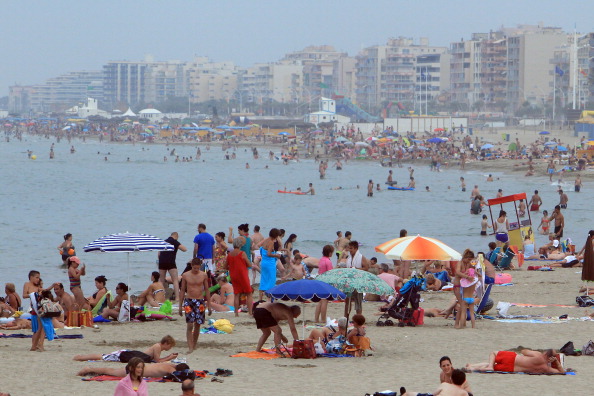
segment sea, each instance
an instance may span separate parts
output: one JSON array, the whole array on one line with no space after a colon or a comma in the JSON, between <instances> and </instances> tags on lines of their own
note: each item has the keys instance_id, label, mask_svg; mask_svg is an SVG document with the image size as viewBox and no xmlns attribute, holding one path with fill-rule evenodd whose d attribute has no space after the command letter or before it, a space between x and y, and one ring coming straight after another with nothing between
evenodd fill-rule
<instances>
[{"instance_id":1,"label":"sea","mask_svg":"<svg viewBox=\"0 0 594 396\"><path fill-rule=\"evenodd\" d=\"M0 145L0 283L13 282L19 291L31 269L39 270L45 286L61 281L68 288L68 277L57 248L66 233L72 233L77 254L87 266L87 275L82 278L83 292L89 295L95 291L94 278L104 274L108 279L108 288L114 288L117 282L129 282L132 290L143 290L150 282L150 273L156 269L156 252L116 253L85 253L83 247L97 238L114 233L129 232L150 234L165 239L174 231L179 232L179 241L188 248L188 253L178 252L177 263L181 270L190 258L198 223L205 223L209 233L226 232L240 224L259 225L265 237L272 226L285 229L287 238L292 232L298 236L294 247L309 255L320 257L323 246L336 240L336 231L350 231L366 257L377 257L380 263L390 261L374 250L374 246L399 236L400 229L407 229L410 236L418 234L439 239L460 252L467 248L484 252L493 237L480 237L481 216L469 214L471 189L476 184L485 198L493 198L500 187L505 195L526 192L529 198L537 188L549 213L559 201L557 180L551 183L545 175L526 177L519 173L510 174L473 170L471 164L463 171L457 166L437 172L431 172L427 163L415 162L392 168L399 186L407 185L409 180L408 166L413 166L417 191L394 191L385 189L388 169L373 161L353 160L343 164L343 170L336 170L332 159L324 180L319 179L318 164L312 159L284 163L268 157L270 149L280 156L280 147L270 148L255 144L261 156L257 160L253 158L251 148L242 146L227 151L236 154L236 159L227 160L221 146L199 143L195 145L133 144L102 142L93 139L69 141L25 135L21 141L11 138L9 142L3 138ZM573 192L573 176L570 172L562 186L569 196L569 208L563 211L566 220L565 237L573 238L579 250L591 225L591 186L586 182L580 193ZM276 190L307 190L309 182L314 184L316 195L280 194ZM170 152L173 148L180 157L196 157L197 146L202 152L200 160L176 163ZM382 188L367 198L367 185L370 179ZM532 221L535 232L543 214L532 212ZM459 179L462 175L466 179L467 191L462 193ZM538 234L536 246L544 244L548 238ZM49 159L50 146L54 143L55 159ZM487 173L492 173L495 182L486 182ZM26 150L31 150L37 159L30 159ZM503 208L513 214L513 204ZM76 153L70 154L70 146L75 146ZM494 217L500 209L493 206Z\"/></svg>"}]
</instances>

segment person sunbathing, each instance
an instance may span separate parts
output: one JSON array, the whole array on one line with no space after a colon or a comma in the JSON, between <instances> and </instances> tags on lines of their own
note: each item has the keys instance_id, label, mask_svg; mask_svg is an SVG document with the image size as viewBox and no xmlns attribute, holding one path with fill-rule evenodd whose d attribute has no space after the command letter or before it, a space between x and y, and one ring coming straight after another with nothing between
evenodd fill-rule
<instances>
[{"instance_id":1,"label":"person sunbathing","mask_svg":"<svg viewBox=\"0 0 594 396\"><path fill-rule=\"evenodd\" d=\"M321 328L317 328L312 330L309 335L307 339L311 339L315 343L319 341L323 342L324 344L328 344L331 340L336 339L341 336L345 336L346 338L347 321L346 317L341 317L343 318L338 319L336 328L332 325L327 325Z\"/></svg>"},{"instance_id":2,"label":"person sunbathing","mask_svg":"<svg viewBox=\"0 0 594 396\"><path fill-rule=\"evenodd\" d=\"M176 365L172 363L147 363L144 367L144 377L159 378L172 373L175 371L181 371L189 369L189 365L182 363ZM76 374L77 376L100 375L108 375L118 377L124 377L127 375L125 367L112 368L110 367L85 367Z\"/></svg>"},{"instance_id":3,"label":"person sunbathing","mask_svg":"<svg viewBox=\"0 0 594 396\"><path fill-rule=\"evenodd\" d=\"M218 283L220 287L219 293L211 293L211 305L212 309L218 312L224 312L235 311L234 302L234 295L233 286L229 283L227 279L227 275L223 274L216 277Z\"/></svg>"},{"instance_id":4,"label":"person sunbathing","mask_svg":"<svg viewBox=\"0 0 594 396\"><path fill-rule=\"evenodd\" d=\"M165 293L165 288L163 284L159 281L160 277L159 272L155 271L151 275L151 280L152 282L147 289L140 294L135 300L135 305L139 306L143 306L147 303L153 307L159 307L161 303L165 302L166 298Z\"/></svg>"},{"instance_id":5,"label":"person sunbathing","mask_svg":"<svg viewBox=\"0 0 594 396\"><path fill-rule=\"evenodd\" d=\"M573 255L569 254L570 255L565 256L562 260L548 264L549 267L555 267L560 268L558 267L567 268L578 267L582 267L583 265L577 257Z\"/></svg>"},{"instance_id":6,"label":"person sunbathing","mask_svg":"<svg viewBox=\"0 0 594 396\"><path fill-rule=\"evenodd\" d=\"M490 370L506 372L521 372L539 374L545 374L566 373L564 369L556 356L556 352L552 349L548 349L544 352L540 352L527 349L522 349L521 354L511 351L492 351L489 357L489 362L473 364L467 364L466 369L471 371L476 370L481 371L486 370Z\"/></svg>"},{"instance_id":7,"label":"person sunbathing","mask_svg":"<svg viewBox=\"0 0 594 396\"><path fill-rule=\"evenodd\" d=\"M451 382L442 382L438 388L433 393L429 394L425 393L409 392L403 387L400 389L401 396L416 396L429 395L452 396L467 396L471 394L462 387L466 382L466 374L461 370L456 369L451 371Z\"/></svg>"},{"instance_id":8,"label":"person sunbathing","mask_svg":"<svg viewBox=\"0 0 594 396\"><path fill-rule=\"evenodd\" d=\"M452 364L451 360L448 356L444 356L439 360L439 364L442 371L440 374L440 383L456 384L454 381L455 374L453 373L456 371L461 371L459 370L455 370ZM466 380L461 384L457 384L464 390L470 393L472 393L470 386Z\"/></svg>"},{"instance_id":9,"label":"person sunbathing","mask_svg":"<svg viewBox=\"0 0 594 396\"><path fill-rule=\"evenodd\" d=\"M27 319L22 319L18 318L13 321L0 325L0 329L7 330L12 330L31 329L32 327L31 320Z\"/></svg>"},{"instance_id":10,"label":"person sunbathing","mask_svg":"<svg viewBox=\"0 0 594 396\"><path fill-rule=\"evenodd\" d=\"M143 352L147 355L151 357L152 361L159 363L167 362L177 357L179 353L172 353L162 358L160 356L162 351L168 351L176 345L175 339L172 336L168 335L163 337L159 343L154 344ZM120 357L121 353L128 350L124 349L107 354L95 354L75 355L73 358L74 361L104 361L121 362Z\"/></svg>"},{"instance_id":11,"label":"person sunbathing","mask_svg":"<svg viewBox=\"0 0 594 396\"><path fill-rule=\"evenodd\" d=\"M437 291L441 290L441 289L444 285L442 281L434 276L432 273L430 273L425 275L426 282L427 288L428 290Z\"/></svg>"}]
</instances>

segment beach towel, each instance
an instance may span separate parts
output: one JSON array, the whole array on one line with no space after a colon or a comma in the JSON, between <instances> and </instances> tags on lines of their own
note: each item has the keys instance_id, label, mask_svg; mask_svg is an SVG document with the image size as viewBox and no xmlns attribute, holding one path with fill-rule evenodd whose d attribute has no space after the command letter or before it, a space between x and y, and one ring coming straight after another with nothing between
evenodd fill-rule
<instances>
[{"instance_id":1,"label":"beach towel","mask_svg":"<svg viewBox=\"0 0 594 396\"><path fill-rule=\"evenodd\" d=\"M32 335L19 333L11 334L0 333L0 338L32 338ZM54 338L57 339L82 339L84 335L80 334L75 334L73 335L59 335L61 336L55 335Z\"/></svg>"},{"instance_id":2,"label":"beach towel","mask_svg":"<svg viewBox=\"0 0 594 396\"><path fill-rule=\"evenodd\" d=\"M535 375L548 375L546 376L555 375L576 375L575 371L571 369L566 369L566 373L540 373L518 372L497 371L493 370L472 370L471 373L488 374L514 374Z\"/></svg>"},{"instance_id":3,"label":"beach towel","mask_svg":"<svg viewBox=\"0 0 594 396\"><path fill-rule=\"evenodd\" d=\"M242 353L234 354L236 355L232 355L229 357L244 357L252 359L259 359L268 360L280 358L280 355L276 354L276 352L272 350L268 350L264 349L260 352L254 351Z\"/></svg>"},{"instance_id":4,"label":"beach towel","mask_svg":"<svg viewBox=\"0 0 594 396\"><path fill-rule=\"evenodd\" d=\"M103 310L107 305L107 298L111 299L112 293L111 291L107 291L107 293L103 295L96 305L92 308L91 313L92 311L92 317L96 317L96 316L101 314Z\"/></svg>"},{"instance_id":5,"label":"beach towel","mask_svg":"<svg viewBox=\"0 0 594 396\"><path fill-rule=\"evenodd\" d=\"M124 377L120 377L108 375L100 375L98 376L90 377L80 379L83 381L119 381ZM145 376L144 381L149 382L168 382L160 378L146 377Z\"/></svg>"}]
</instances>

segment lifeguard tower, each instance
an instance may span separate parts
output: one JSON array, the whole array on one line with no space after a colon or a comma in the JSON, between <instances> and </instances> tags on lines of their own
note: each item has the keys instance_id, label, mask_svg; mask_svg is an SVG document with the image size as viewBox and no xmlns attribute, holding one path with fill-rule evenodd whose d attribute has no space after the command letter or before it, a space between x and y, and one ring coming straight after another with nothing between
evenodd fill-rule
<instances>
[{"instance_id":1,"label":"lifeguard tower","mask_svg":"<svg viewBox=\"0 0 594 396\"><path fill-rule=\"evenodd\" d=\"M505 210L508 214L509 228L508 233L510 245L517 246L521 251L525 236L529 234L531 242L534 242L534 238L530 213L528 206L527 198L525 192L487 200L492 224L495 231L496 227L495 222L498 216L493 217L492 206L499 205L501 210ZM520 216L518 208L518 202L524 201L526 208L525 218ZM511 205L506 205L505 209L503 205L508 203L513 203L513 211L507 209Z\"/></svg>"}]
</instances>

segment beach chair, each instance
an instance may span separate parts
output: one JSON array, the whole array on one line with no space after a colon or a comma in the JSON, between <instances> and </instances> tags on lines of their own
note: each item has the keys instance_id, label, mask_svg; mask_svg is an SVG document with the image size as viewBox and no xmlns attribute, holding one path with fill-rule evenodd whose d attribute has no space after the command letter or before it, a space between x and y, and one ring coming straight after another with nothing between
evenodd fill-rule
<instances>
[{"instance_id":1,"label":"beach chair","mask_svg":"<svg viewBox=\"0 0 594 396\"><path fill-rule=\"evenodd\" d=\"M105 309L107 306L108 301L110 301L112 297L112 293L111 291L107 291L107 293L101 297L101 298L97 303L91 310L93 318L102 313L103 309Z\"/></svg>"},{"instance_id":2,"label":"beach chair","mask_svg":"<svg viewBox=\"0 0 594 396\"><path fill-rule=\"evenodd\" d=\"M488 302L490 294L493 284L488 284L478 305L475 306L475 317L480 318L478 317L482 317L481 312L485 310Z\"/></svg>"},{"instance_id":3,"label":"beach chair","mask_svg":"<svg viewBox=\"0 0 594 396\"><path fill-rule=\"evenodd\" d=\"M491 262L492 265L496 266L498 261L499 261L499 254L501 249L500 247L496 247L487 258L489 262Z\"/></svg>"},{"instance_id":4,"label":"beach chair","mask_svg":"<svg viewBox=\"0 0 594 396\"><path fill-rule=\"evenodd\" d=\"M495 267L498 270L502 271L506 269L510 269L511 265L511 262L515 255L515 253L508 246L508 249L503 254Z\"/></svg>"}]
</instances>

